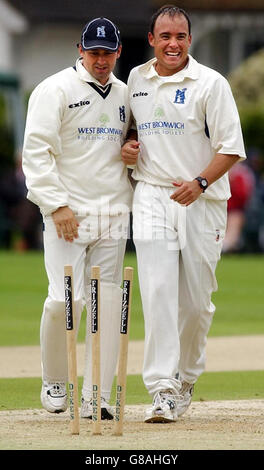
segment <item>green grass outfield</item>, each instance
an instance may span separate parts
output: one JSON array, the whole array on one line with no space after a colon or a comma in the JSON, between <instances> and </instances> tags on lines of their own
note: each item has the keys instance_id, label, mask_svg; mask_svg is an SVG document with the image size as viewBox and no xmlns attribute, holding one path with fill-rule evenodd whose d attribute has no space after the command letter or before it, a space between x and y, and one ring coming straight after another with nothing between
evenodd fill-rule
<instances>
[{"instance_id":1,"label":"green grass outfield","mask_svg":"<svg viewBox=\"0 0 264 470\"><path fill-rule=\"evenodd\" d=\"M18 253L1 251L0 256L0 284L1 314L0 345L28 345L39 344L39 328L43 302L47 294L47 280L43 262L43 253L35 252ZM220 261L217 268L218 290L213 296L213 300L216 306L216 312L209 336L264 334L264 291L263 287L264 271L264 255L245 256L229 256L225 255ZM136 258L134 253L127 253L124 265L134 267L134 277L130 339L143 339L144 331L142 311L136 265ZM85 315L83 315L79 335L79 341L83 342L85 335Z\"/></svg>"},{"instance_id":2,"label":"green grass outfield","mask_svg":"<svg viewBox=\"0 0 264 470\"><path fill-rule=\"evenodd\" d=\"M1 313L0 346L30 345L39 344L39 329L42 307L47 291L47 280L43 264L43 252L27 252L23 253L0 251L0 285ZM264 297L263 281L264 277L264 255L249 255L237 256L224 255L218 265L217 276L219 289L213 296L213 300L217 308L209 336L222 336L264 334L264 317L263 313ZM264 375L262 371L246 372L226 372L204 373L199 380L195 389L194 400L264 398ZM36 378L17 379L0 379L0 409L37 408L41 406L39 399L40 379ZM135 267L134 279L130 339L143 339L144 333L142 310L138 283L135 253L127 253L124 265ZM140 376L128 376L127 403L149 403L149 398ZM83 315L78 340L84 342L85 330L85 315Z\"/></svg>"},{"instance_id":3,"label":"green grass outfield","mask_svg":"<svg viewBox=\"0 0 264 470\"><path fill-rule=\"evenodd\" d=\"M264 398L264 386L263 371L240 371L238 372L214 372L202 374L195 386L193 400L198 401L225 400L259 399ZM35 409L42 408L40 398L41 378L12 378L10 379L0 379L0 411L20 409ZM130 405L137 404L150 404L151 400L144 386L141 375L131 375L127 377L127 383L126 404ZM115 396L115 382L112 390L111 403L114 404ZM81 394L82 380L79 376L79 397Z\"/></svg>"}]
</instances>

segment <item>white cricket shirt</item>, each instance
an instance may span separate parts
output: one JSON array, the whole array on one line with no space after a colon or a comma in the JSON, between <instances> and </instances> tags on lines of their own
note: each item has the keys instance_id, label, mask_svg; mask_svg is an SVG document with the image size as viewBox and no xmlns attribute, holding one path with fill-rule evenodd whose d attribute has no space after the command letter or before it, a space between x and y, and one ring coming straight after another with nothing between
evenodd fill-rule
<instances>
[{"instance_id":1,"label":"white cricket shirt","mask_svg":"<svg viewBox=\"0 0 264 470\"><path fill-rule=\"evenodd\" d=\"M140 144L140 152L137 165L132 173L134 179L161 186L172 186L172 182L176 180L191 180L200 175L217 153L239 155L241 160L246 158L239 116L230 87L226 79L216 71L200 64L189 55L188 66L174 75L167 77L160 77L154 69L155 58L142 65L132 69L128 81L130 105L136 125ZM207 198L224 200L230 197L228 175L226 174L208 188L202 196Z\"/></svg>"},{"instance_id":2,"label":"white cricket shirt","mask_svg":"<svg viewBox=\"0 0 264 470\"><path fill-rule=\"evenodd\" d=\"M46 79L37 86L30 97L26 125L23 152L23 165L28 191L28 198L39 206L43 215L49 215L58 208L67 205L78 215L96 214L112 214L128 212L131 208L132 190L127 174L127 169L121 159L121 146L126 136L130 118L127 90L127 86L112 74L104 88L96 79L91 76L78 58L75 67L70 67Z\"/></svg>"}]
</instances>

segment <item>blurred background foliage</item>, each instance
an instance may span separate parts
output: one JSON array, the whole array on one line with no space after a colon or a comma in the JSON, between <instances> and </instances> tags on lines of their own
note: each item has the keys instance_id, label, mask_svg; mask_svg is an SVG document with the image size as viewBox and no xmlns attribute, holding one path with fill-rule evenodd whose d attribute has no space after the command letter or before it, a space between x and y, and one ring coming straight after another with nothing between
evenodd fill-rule
<instances>
[{"instance_id":1,"label":"blurred background foliage","mask_svg":"<svg viewBox=\"0 0 264 470\"><path fill-rule=\"evenodd\" d=\"M264 49L261 49L247 59L236 69L228 77L240 115L241 121L246 147L249 149L253 147L258 148L264 156Z\"/></svg>"},{"instance_id":2,"label":"blurred background foliage","mask_svg":"<svg viewBox=\"0 0 264 470\"><path fill-rule=\"evenodd\" d=\"M0 144L1 166L1 170L12 167L15 164L14 159L15 146L14 145L14 137L11 129L8 122L9 122L6 102L3 95L0 93Z\"/></svg>"},{"instance_id":3,"label":"blurred background foliage","mask_svg":"<svg viewBox=\"0 0 264 470\"><path fill-rule=\"evenodd\" d=\"M245 175L240 175L239 178L254 179L254 189L241 209L240 231L239 238L234 248L225 248L225 252L264 252L264 49L260 48L243 61L227 75L239 111L248 160L240 166L245 168ZM14 122L14 108L16 112L14 96L8 96L6 89L6 83L3 82L3 88L0 88L0 158L1 162L0 181L0 249L15 249L19 251L23 251L28 249L39 250L43 249L42 234L42 220L38 208L25 198L27 191L21 166L21 149L18 153L16 145ZM30 91L23 90L21 99L23 112L26 113ZM129 251L135 249L131 237L127 246ZM238 183L239 191L241 188L240 182ZM231 217L229 212L229 221Z\"/></svg>"}]
</instances>

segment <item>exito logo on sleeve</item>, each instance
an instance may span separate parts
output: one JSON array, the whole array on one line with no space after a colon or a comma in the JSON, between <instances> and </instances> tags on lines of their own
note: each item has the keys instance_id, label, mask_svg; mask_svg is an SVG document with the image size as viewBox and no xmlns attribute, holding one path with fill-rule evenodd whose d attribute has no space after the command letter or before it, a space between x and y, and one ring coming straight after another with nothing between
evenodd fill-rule
<instances>
[{"instance_id":1,"label":"exito logo on sleeve","mask_svg":"<svg viewBox=\"0 0 264 470\"><path fill-rule=\"evenodd\" d=\"M83 100L85 101L80 101L76 103L71 104L70 103L69 108L77 108L82 106L89 105L90 103L90 101L88 100Z\"/></svg>"}]
</instances>

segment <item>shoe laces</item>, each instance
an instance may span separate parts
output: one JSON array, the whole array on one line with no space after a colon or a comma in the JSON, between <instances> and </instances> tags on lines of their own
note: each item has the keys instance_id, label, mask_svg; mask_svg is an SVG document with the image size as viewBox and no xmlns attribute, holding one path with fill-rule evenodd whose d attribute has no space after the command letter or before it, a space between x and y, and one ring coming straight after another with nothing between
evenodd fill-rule
<instances>
[{"instance_id":1,"label":"shoe laces","mask_svg":"<svg viewBox=\"0 0 264 470\"><path fill-rule=\"evenodd\" d=\"M89 400L85 400L82 396L82 403L84 407L88 409L88 407L92 407L93 401L93 400L91 397ZM109 405L105 398L103 397L101 397L101 408L109 407Z\"/></svg>"},{"instance_id":2,"label":"shoe laces","mask_svg":"<svg viewBox=\"0 0 264 470\"><path fill-rule=\"evenodd\" d=\"M184 394L189 393L191 395L192 395L194 387L194 385L193 384L189 384L188 382L183 381L181 386L181 390L180 391L182 395L186 395Z\"/></svg>"},{"instance_id":3,"label":"shoe laces","mask_svg":"<svg viewBox=\"0 0 264 470\"><path fill-rule=\"evenodd\" d=\"M53 396L61 396L65 395L65 385L61 383L55 383L51 384L48 384L50 394L51 392Z\"/></svg>"},{"instance_id":4,"label":"shoe laces","mask_svg":"<svg viewBox=\"0 0 264 470\"><path fill-rule=\"evenodd\" d=\"M182 399L182 395L177 394L171 390L165 390L167 391L163 391L157 392L154 398L154 405L155 409L160 409L163 405L167 405L171 410L175 408L177 403L178 402Z\"/></svg>"},{"instance_id":5,"label":"shoe laces","mask_svg":"<svg viewBox=\"0 0 264 470\"><path fill-rule=\"evenodd\" d=\"M82 409L86 412L90 411L89 407L90 409L92 406L92 398L87 401L88 400L86 400L82 397L81 401L82 403Z\"/></svg>"}]
</instances>

